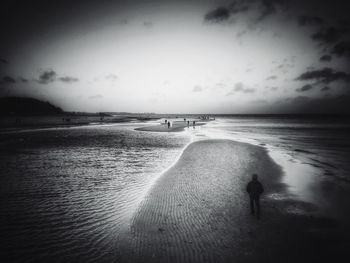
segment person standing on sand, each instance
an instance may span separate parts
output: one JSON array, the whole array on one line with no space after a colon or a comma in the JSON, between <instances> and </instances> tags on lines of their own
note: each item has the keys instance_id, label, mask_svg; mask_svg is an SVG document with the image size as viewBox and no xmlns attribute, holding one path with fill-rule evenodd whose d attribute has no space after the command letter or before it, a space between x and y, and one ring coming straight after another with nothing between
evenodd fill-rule
<instances>
[{"instance_id":1,"label":"person standing on sand","mask_svg":"<svg viewBox=\"0 0 350 263\"><path fill-rule=\"evenodd\" d=\"M249 195L250 199L250 204L251 214L254 215L255 215L255 209L254 209L256 206L257 215L257 219L260 219L260 196L264 191L262 184L258 181L258 176L257 174L253 174L252 177L252 179L248 184L246 189Z\"/></svg>"},{"instance_id":2,"label":"person standing on sand","mask_svg":"<svg viewBox=\"0 0 350 263\"><path fill-rule=\"evenodd\" d=\"M170 122L169 121L167 122L168 128L169 130L170 127Z\"/></svg>"}]
</instances>

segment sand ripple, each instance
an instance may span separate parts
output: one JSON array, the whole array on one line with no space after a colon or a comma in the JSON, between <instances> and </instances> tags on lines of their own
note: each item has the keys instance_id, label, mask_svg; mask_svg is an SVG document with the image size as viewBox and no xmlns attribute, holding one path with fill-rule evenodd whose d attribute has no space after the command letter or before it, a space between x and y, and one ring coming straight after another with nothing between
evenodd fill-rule
<instances>
[{"instance_id":1,"label":"sand ripple","mask_svg":"<svg viewBox=\"0 0 350 263\"><path fill-rule=\"evenodd\" d=\"M248 209L247 197L245 193L245 186L250 177L252 171L260 173L262 179L270 172L278 167L273 166L265 152L260 148L225 140L205 141L195 142L187 147L177 164L162 176L151 190L134 216L131 227L130 252L128 259L132 261L185 262L223 262L231 258L237 259L244 257L245 251L240 247L246 238L247 232L246 224ZM253 157L259 157L260 161L258 162Z\"/></svg>"}]
</instances>

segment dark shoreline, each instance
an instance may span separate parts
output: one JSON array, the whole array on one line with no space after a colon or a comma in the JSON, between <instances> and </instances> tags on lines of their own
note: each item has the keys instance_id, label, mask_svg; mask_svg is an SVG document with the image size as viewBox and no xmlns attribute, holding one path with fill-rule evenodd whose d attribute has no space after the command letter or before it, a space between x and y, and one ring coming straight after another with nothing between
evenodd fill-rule
<instances>
[{"instance_id":1,"label":"dark shoreline","mask_svg":"<svg viewBox=\"0 0 350 263\"><path fill-rule=\"evenodd\" d=\"M24 130L29 129L55 128L72 127L90 125L99 125L119 123L125 123L138 121L141 122L145 122L151 120L157 120L153 118L140 117L136 116L104 116L102 117L98 115L45 115L43 116L22 116L4 117L0 117L0 132L7 132Z\"/></svg>"}]
</instances>

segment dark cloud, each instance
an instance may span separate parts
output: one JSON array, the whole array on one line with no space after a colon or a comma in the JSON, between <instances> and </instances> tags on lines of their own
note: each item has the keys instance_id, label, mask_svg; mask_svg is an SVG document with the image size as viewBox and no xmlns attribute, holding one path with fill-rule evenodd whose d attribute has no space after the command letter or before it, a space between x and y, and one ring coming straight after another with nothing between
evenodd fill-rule
<instances>
[{"instance_id":1,"label":"dark cloud","mask_svg":"<svg viewBox=\"0 0 350 263\"><path fill-rule=\"evenodd\" d=\"M330 62L332 60L332 56L330 55L324 55L320 57L319 61L322 62Z\"/></svg>"},{"instance_id":2,"label":"dark cloud","mask_svg":"<svg viewBox=\"0 0 350 263\"><path fill-rule=\"evenodd\" d=\"M334 54L338 56L349 56L350 58L350 41L342 41L344 42L340 42L334 46L331 52Z\"/></svg>"},{"instance_id":3,"label":"dark cloud","mask_svg":"<svg viewBox=\"0 0 350 263\"><path fill-rule=\"evenodd\" d=\"M12 84L16 83L16 80L10 76L4 76L0 82L2 84Z\"/></svg>"},{"instance_id":4,"label":"dark cloud","mask_svg":"<svg viewBox=\"0 0 350 263\"><path fill-rule=\"evenodd\" d=\"M203 91L203 88L201 86L197 85L195 87L194 86L192 91L195 92L199 92Z\"/></svg>"},{"instance_id":5,"label":"dark cloud","mask_svg":"<svg viewBox=\"0 0 350 263\"><path fill-rule=\"evenodd\" d=\"M235 1L230 4L229 9L232 14L236 14L249 11L250 6L250 2L252 1Z\"/></svg>"},{"instance_id":6,"label":"dark cloud","mask_svg":"<svg viewBox=\"0 0 350 263\"><path fill-rule=\"evenodd\" d=\"M296 80L306 81L310 80L314 80L319 81L325 84L340 80L348 82L350 82L350 74L344 73L346 72L336 71L330 68L324 68L320 70L314 70L308 71L302 74L298 77L297 76Z\"/></svg>"},{"instance_id":7,"label":"dark cloud","mask_svg":"<svg viewBox=\"0 0 350 263\"><path fill-rule=\"evenodd\" d=\"M79 79L75 77L67 76L63 77L60 77L59 80L66 83L73 83L79 81Z\"/></svg>"},{"instance_id":8,"label":"dark cloud","mask_svg":"<svg viewBox=\"0 0 350 263\"><path fill-rule=\"evenodd\" d=\"M319 41L326 44L330 44L334 43L340 39L344 34L346 31L342 29L338 29L334 27L328 27L330 28L323 29L320 31L316 33L311 36L313 40Z\"/></svg>"},{"instance_id":9,"label":"dark cloud","mask_svg":"<svg viewBox=\"0 0 350 263\"><path fill-rule=\"evenodd\" d=\"M283 4L283 1L281 0L261 0L260 9L261 14L260 15L257 20L257 21L261 21L267 17L277 12L277 6Z\"/></svg>"},{"instance_id":10,"label":"dark cloud","mask_svg":"<svg viewBox=\"0 0 350 263\"><path fill-rule=\"evenodd\" d=\"M323 91L327 91L331 89L327 86L324 87L320 90Z\"/></svg>"},{"instance_id":11,"label":"dark cloud","mask_svg":"<svg viewBox=\"0 0 350 263\"><path fill-rule=\"evenodd\" d=\"M301 26L306 26L310 25L311 26L317 25L321 25L325 22L324 21L321 17L313 16L303 15L298 17L298 24Z\"/></svg>"},{"instance_id":12,"label":"dark cloud","mask_svg":"<svg viewBox=\"0 0 350 263\"><path fill-rule=\"evenodd\" d=\"M255 23L263 20L267 17L277 12L277 6L281 6L283 4L283 0L236 0L231 3L228 8L226 7L220 7L207 13L205 16L205 21L216 22L220 22L225 21L229 19L231 15L235 15L241 13L252 11L258 12L258 17L254 20Z\"/></svg>"},{"instance_id":13,"label":"dark cloud","mask_svg":"<svg viewBox=\"0 0 350 263\"><path fill-rule=\"evenodd\" d=\"M207 13L205 16L204 20L210 22L214 22L218 23L221 22L226 21L229 19L230 15L230 11L228 8L224 7L220 7L216 9Z\"/></svg>"},{"instance_id":14,"label":"dark cloud","mask_svg":"<svg viewBox=\"0 0 350 263\"><path fill-rule=\"evenodd\" d=\"M0 63L3 64L9 64L9 63L6 59L0 58Z\"/></svg>"},{"instance_id":15,"label":"dark cloud","mask_svg":"<svg viewBox=\"0 0 350 263\"><path fill-rule=\"evenodd\" d=\"M305 85L303 87L299 88L296 89L297 92L303 92L308 91L314 88L313 87L313 86L309 84Z\"/></svg>"},{"instance_id":16,"label":"dark cloud","mask_svg":"<svg viewBox=\"0 0 350 263\"><path fill-rule=\"evenodd\" d=\"M239 82L237 83L236 83L234 87L231 90L226 96L234 95L234 94L238 92L247 93L254 93L255 91L255 89L253 88L249 88L244 86L243 83Z\"/></svg>"},{"instance_id":17,"label":"dark cloud","mask_svg":"<svg viewBox=\"0 0 350 263\"><path fill-rule=\"evenodd\" d=\"M276 80L277 78L278 77L273 75L268 77L267 76L266 80Z\"/></svg>"},{"instance_id":18,"label":"dark cloud","mask_svg":"<svg viewBox=\"0 0 350 263\"><path fill-rule=\"evenodd\" d=\"M50 69L45 69L47 70L42 70L41 75L40 73L39 78L37 81L38 83L43 84L48 84L53 82L57 80L62 81L60 82L69 83L67 84L73 83L79 81L79 79L75 77L69 76L58 77L58 75L54 70ZM24 80L23 82L25 82Z\"/></svg>"},{"instance_id":19,"label":"dark cloud","mask_svg":"<svg viewBox=\"0 0 350 263\"><path fill-rule=\"evenodd\" d=\"M50 69L43 71L40 75L38 81L37 79L38 83L43 84L47 84L52 82L55 81L57 75L56 72L51 69Z\"/></svg>"}]
</instances>

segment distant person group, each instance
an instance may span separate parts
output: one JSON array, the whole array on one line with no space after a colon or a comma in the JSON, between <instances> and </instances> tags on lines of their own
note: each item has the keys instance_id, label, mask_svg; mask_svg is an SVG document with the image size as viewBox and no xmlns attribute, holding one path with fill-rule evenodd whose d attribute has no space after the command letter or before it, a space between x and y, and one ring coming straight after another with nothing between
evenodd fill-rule
<instances>
[{"instance_id":1,"label":"distant person group","mask_svg":"<svg viewBox=\"0 0 350 263\"><path fill-rule=\"evenodd\" d=\"M169 129L171 125L170 122L171 121L165 120L165 124L167 125L168 129Z\"/></svg>"},{"instance_id":2,"label":"distant person group","mask_svg":"<svg viewBox=\"0 0 350 263\"><path fill-rule=\"evenodd\" d=\"M198 117L203 120L210 120L210 116L208 115L205 115ZM215 117L213 117L213 120L215 120Z\"/></svg>"},{"instance_id":3,"label":"distant person group","mask_svg":"<svg viewBox=\"0 0 350 263\"><path fill-rule=\"evenodd\" d=\"M166 119L164 120L165 126L166 124L169 130L172 125L170 121ZM191 126L190 125L190 121L185 118L183 119L186 124L187 121L187 127ZM192 123L193 127L195 127L196 123L197 122L193 120Z\"/></svg>"}]
</instances>

